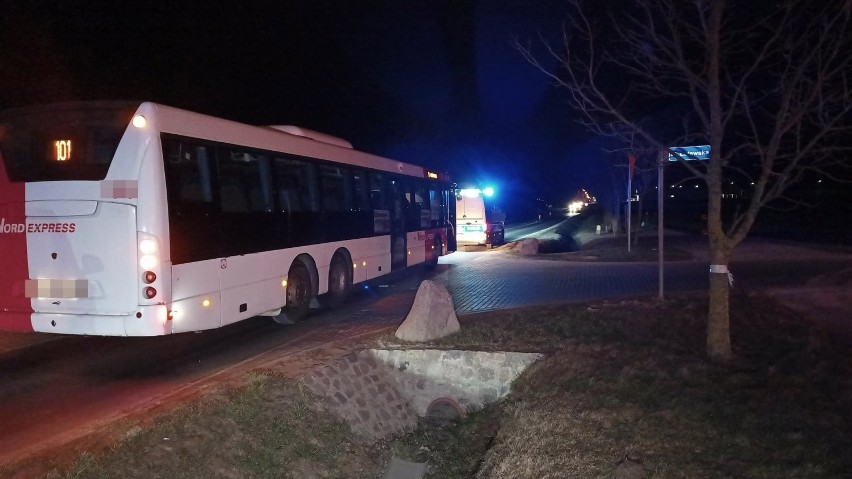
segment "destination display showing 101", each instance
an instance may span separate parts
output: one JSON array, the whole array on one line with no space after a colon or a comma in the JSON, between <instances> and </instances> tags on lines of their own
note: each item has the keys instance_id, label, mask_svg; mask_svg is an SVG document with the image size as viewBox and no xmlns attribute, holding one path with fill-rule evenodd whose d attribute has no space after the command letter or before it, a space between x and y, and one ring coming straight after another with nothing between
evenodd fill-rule
<instances>
[{"instance_id":1,"label":"destination display showing 101","mask_svg":"<svg viewBox=\"0 0 852 479\"><path fill-rule=\"evenodd\" d=\"M63 162L71 160L72 148L72 140L56 140L54 143L54 160L58 162Z\"/></svg>"}]
</instances>

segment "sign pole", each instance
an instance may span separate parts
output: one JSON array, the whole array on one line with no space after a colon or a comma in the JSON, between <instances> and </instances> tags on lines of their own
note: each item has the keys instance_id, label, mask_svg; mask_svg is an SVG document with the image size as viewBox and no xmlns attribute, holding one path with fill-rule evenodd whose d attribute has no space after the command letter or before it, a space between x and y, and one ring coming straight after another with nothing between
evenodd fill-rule
<instances>
[{"instance_id":1,"label":"sign pole","mask_svg":"<svg viewBox=\"0 0 852 479\"><path fill-rule=\"evenodd\" d=\"M632 208L632 204L630 194L629 194L632 188L632 178L628 178L628 186L627 209L627 250L629 254L631 251L631 228Z\"/></svg>"},{"instance_id":2,"label":"sign pole","mask_svg":"<svg viewBox=\"0 0 852 479\"><path fill-rule=\"evenodd\" d=\"M663 233L664 215L664 172L663 167L667 156L664 149L660 149L658 161L658 194L657 196L658 206L658 279L659 283L658 296L660 300L664 300L664 237Z\"/></svg>"}]
</instances>

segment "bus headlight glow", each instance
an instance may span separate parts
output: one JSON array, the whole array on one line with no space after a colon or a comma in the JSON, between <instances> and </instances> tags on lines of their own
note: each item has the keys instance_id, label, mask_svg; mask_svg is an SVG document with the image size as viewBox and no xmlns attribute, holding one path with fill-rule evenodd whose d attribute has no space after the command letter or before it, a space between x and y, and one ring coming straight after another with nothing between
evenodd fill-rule
<instances>
[{"instance_id":1,"label":"bus headlight glow","mask_svg":"<svg viewBox=\"0 0 852 479\"><path fill-rule=\"evenodd\" d=\"M204 299L202 302L202 306L206 308L210 306L211 304L210 300L208 299Z\"/></svg>"},{"instance_id":2,"label":"bus headlight glow","mask_svg":"<svg viewBox=\"0 0 852 479\"><path fill-rule=\"evenodd\" d=\"M287 280L285 279L286 280L282 280L281 285L282 287L286 288L287 284Z\"/></svg>"},{"instance_id":3,"label":"bus headlight glow","mask_svg":"<svg viewBox=\"0 0 852 479\"><path fill-rule=\"evenodd\" d=\"M147 124L147 121L145 117L141 115L135 115L132 120L132 125L137 128L145 128Z\"/></svg>"}]
</instances>

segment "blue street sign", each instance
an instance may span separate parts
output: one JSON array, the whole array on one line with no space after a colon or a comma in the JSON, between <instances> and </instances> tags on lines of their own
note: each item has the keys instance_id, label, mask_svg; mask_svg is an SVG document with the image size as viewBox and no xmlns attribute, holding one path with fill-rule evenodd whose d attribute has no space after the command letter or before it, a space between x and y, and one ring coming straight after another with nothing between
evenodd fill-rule
<instances>
[{"instance_id":1,"label":"blue street sign","mask_svg":"<svg viewBox=\"0 0 852 479\"><path fill-rule=\"evenodd\" d=\"M677 161L678 157L675 154L679 155L683 160L708 160L710 152L710 145L699 145L701 146L669 147L669 161Z\"/></svg>"}]
</instances>

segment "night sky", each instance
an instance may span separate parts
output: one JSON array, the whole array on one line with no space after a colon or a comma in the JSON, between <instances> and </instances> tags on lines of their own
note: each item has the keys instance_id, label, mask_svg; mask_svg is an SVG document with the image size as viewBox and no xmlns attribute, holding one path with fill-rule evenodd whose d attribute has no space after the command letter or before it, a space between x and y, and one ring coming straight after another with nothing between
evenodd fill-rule
<instances>
[{"instance_id":1,"label":"night sky","mask_svg":"<svg viewBox=\"0 0 852 479\"><path fill-rule=\"evenodd\" d=\"M541 196L561 203L600 174L592 159L574 154L587 138L558 90L513 48L513 40L547 39L558 43L567 10L559 0L407 1L278 1L220 5L216 2L7 2L0 13L0 108L53 101L108 99L148 100L252 124L294 124L349 139L357 149L450 172L455 180L495 184L504 195Z\"/></svg>"}]
</instances>

